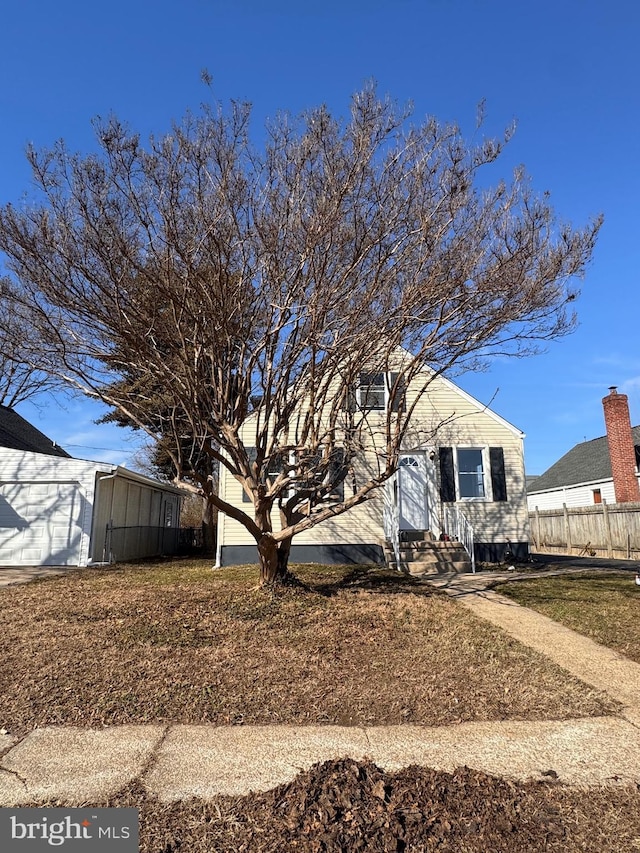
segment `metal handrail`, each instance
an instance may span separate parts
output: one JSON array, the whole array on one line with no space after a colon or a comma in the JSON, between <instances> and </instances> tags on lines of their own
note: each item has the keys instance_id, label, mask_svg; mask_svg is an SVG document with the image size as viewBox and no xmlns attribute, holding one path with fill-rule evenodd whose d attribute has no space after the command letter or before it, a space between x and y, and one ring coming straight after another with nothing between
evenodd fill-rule
<instances>
[{"instance_id":1,"label":"metal handrail","mask_svg":"<svg viewBox=\"0 0 640 853\"><path fill-rule=\"evenodd\" d=\"M467 518L457 505L449 504L443 506L444 512L444 532L451 538L461 543L469 555L473 574L476 572L474 541L474 534L473 527Z\"/></svg>"},{"instance_id":2,"label":"metal handrail","mask_svg":"<svg viewBox=\"0 0 640 853\"><path fill-rule=\"evenodd\" d=\"M396 499L397 481L397 472L387 483L383 493L384 502L383 511L383 525L385 538L392 546L398 571L402 571L401 561L399 532L400 528L400 517L398 504Z\"/></svg>"}]
</instances>

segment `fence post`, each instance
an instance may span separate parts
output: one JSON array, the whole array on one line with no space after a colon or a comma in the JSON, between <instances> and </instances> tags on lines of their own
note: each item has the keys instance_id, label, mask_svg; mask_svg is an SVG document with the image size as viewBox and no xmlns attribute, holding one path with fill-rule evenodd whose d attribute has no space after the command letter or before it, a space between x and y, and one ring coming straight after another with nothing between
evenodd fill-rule
<instances>
[{"instance_id":1,"label":"fence post","mask_svg":"<svg viewBox=\"0 0 640 853\"><path fill-rule=\"evenodd\" d=\"M540 520L539 509L536 505L535 510L536 526L537 530L536 537L536 549L539 553L541 550L541 533Z\"/></svg>"},{"instance_id":2,"label":"fence post","mask_svg":"<svg viewBox=\"0 0 640 853\"><path fill-rule=\"evenodd\" d=\"M607 550L608 559L613 557L613 550L609 514L606 500L603 500L601 505L602 507L605 531L605 535Z\"/></svg>"},{"instance_id":3,"label":"fence post","mask_svg":"<svg viewBox=\"0 0 640 853\"><path fill-rule=\"evenodd\" d=\"M563 503L564 527L564 531L566 546L567 553L570 554L572 553L572 546L570 526L569 518L569 514L567 508L566 503Z\"/></svg>"}]
</instances>

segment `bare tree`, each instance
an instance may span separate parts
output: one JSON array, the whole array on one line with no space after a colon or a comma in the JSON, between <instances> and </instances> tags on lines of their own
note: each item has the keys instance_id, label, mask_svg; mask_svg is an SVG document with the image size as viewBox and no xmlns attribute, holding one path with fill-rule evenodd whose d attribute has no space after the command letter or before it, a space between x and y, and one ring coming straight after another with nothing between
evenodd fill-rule
<instances>
[{"instance_id":1,"label":"bare tree","mask_svg":"<svg viewBox=\"0 0 640 853\"><path fill-rule=\"evenodd\" d=\"M0 405L13 408L20 403L53 389L59 384L55 378L41 369L43 362L38 356L35 340L36 332L23 317L14 315L12 303L8 297L11 282L0 280Z\"/></svg>"},{"instance_id":2,"label":"bare tree","mask_svg":"<svg viewBox=\"0 0 640 853\"><path fill-rule=\"evenodd\" d=\"M522 169L493 188L479 188L478 173L498 158L509 136L467 144L458 129L430 119L410 125L410 115L368 88L352 97L349 119L337 120L322 106L295 120L285 115L269 126L263 151L250 143L248 105L203 110L147 144L115 120L96 126L102 153L81 158L63 145L28 155L44 202L21 209L6 205L0 212L0 246L14 275L14 309L35 325L51 357L50 369L69 383L113 407L120 418L145 430L162 444L172 460L176 481L205 493L211 504L243 524L257 542L262 582L271 582L286 570L291 537L366 500L393 472L419 396L439 373L475 367L496 353L522 356L571 330L574 321L565 304L575 296L570 284L590 259L600 220L579 231L557 222L547 197L535 196ZM223 464L250 496L252 510L245 512L208 489L207 465ZM341 496L335 490L365 451L373 462ZM382 375L389 404L384 412L372 411ZM371 387L353 396L365 370ZM274 513L280 513L280 529L274 530Z\"/></svg>"}]
</instances>

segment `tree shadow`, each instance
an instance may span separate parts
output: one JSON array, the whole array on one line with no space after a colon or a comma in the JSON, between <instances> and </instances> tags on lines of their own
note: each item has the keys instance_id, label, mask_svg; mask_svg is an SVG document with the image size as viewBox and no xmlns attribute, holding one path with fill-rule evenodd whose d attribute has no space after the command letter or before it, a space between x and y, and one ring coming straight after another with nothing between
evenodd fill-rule
<instances>
[{"instance_id":1,"label":"tree shadow","mask_svg":"<svg viewBox=\"0 0 640 853\"><path fill-rule=\"evenodd\" d=\"M350 569L346 574L339 578L333 577L329 580L311 581L306 584L310 590L326 597L332 597L341 592L356 592L363 591L388 595L393 594L408 594L426 597L432 597L441 593L424 580L377 566L358 566Z\"/></svg>"}]
</instances>

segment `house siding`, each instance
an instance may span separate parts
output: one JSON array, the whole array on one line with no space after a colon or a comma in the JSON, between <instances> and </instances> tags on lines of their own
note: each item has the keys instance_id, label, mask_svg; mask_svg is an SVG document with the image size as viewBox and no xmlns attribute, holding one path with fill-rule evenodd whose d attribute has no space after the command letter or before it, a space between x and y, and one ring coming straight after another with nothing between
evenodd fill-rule
<instances>
[{"instance_id":1,"label":"house siding","mask_svg":"<svg viewBox=\"0 0 640 853\"><path fill-rule=\"evenodd\" d=\"M615 503L615 495L613 478L595 482L562 487L528 495L527 500L528 507L530 511L562 508L563 504L569 507L582 507L594 505L593 491L597 489L601 491L602 500L610 504Z\"/></svg>"},{"instance_id":2,"label":"house siding","mask_svg":"<svg viewBox=\"0 0 640 853\"><path fill-rule=\"evenodd\" d=\"M447 380L436 379L417 404L414 421L418 428L413 429L414 441L423 443L410 447L411 436L405 443L409 450L423 446L450 447L503 448L507 501L495 501L488 499L463 499L455 502L473 525L476 541L481 543L502 542L529 542L529 526L526 499L522 433L490 410L483 407ZM485 483L490 494L490 470L485 470Z\"/></svg>"},{"instance_id":3,"label":"house siding","mask_svg":"<svg viewBox=\"0 0 640 853\"><path fill-rule=\"evenodd\" d=\"M448 381L436 377L425 394L419 395L421 382L414 381L407 392L407 404L411 405L419 396L402 452L434 451L443 446L484 448L488 462L490 447L503 449L507 496L507 501L479 500L458 500L457 504L473 525L477 543L500 543L502 551L507 542L519 543L521 552L525 553L530 534L526 499L522 433ZM320 556L324 546L346 545L379 547L384 542L383 517L383 492L380 488L367 501L296 536L293 541L292 559L298 546L314 546ZM223 565L233 553L238 557L255 552L244 547L254 545L254 540L241 523L221 513L219 520L219 539ZM376 448L384 448L384 433L376 424L384 416L373 411L369 416L368 449L355 466L356 487L367 478L367 467L374 471L376 462ZM220 474L220 493L224 499L247 512L251 512L251 504L242 502L242 487L223 465ZM249 421L243 432L244 443L250 446L252 425ZM281 530L277 507L273 513L274 532ZM352 494L353 485L348 476L345 485L345 498ZM485 478L490 490L491 475L487 468ZM492 553L488 547L480 549L482 554Z\"/></svg>"}]
</instances>

